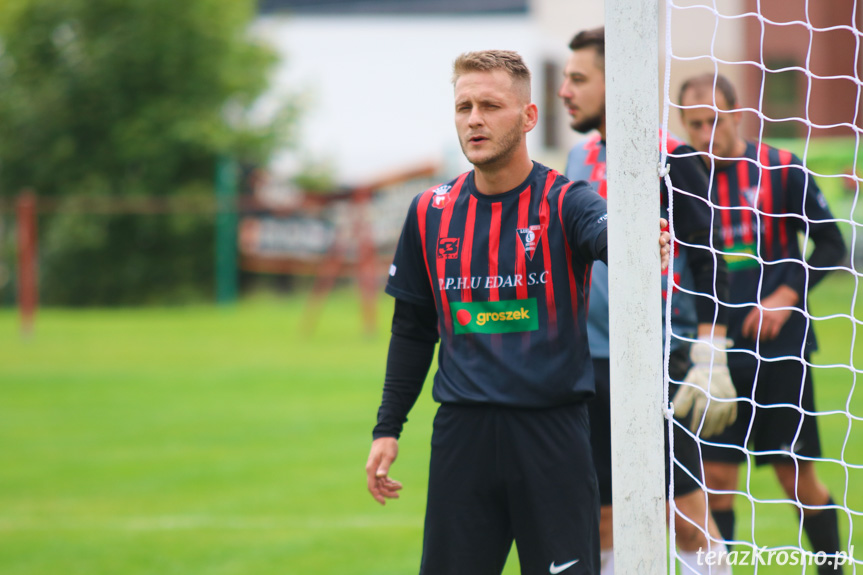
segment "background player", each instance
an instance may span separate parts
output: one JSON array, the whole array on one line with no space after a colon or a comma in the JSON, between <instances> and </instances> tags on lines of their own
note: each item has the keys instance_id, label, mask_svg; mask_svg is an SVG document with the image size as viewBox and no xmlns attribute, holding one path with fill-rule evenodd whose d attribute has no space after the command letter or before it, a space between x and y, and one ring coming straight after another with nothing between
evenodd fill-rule
<instances>
[{"instance_id":1,"label":"background player","mask_svg":"<svg viewBox=\"0 0 863 575\"><path fill-rule=\"evenodd\" d=\"M585 334L583 279L594 260L606 257L606 203L584 183L573 184L556 172L529 160L525 136L537 123L537 106L530 101L530 73L518 55L508 51L485 51L463 54L454 63L455 117L460 144L474 170L416 197L410 207L385 291L396 298L383 398L366 469L369 492L381 503L397 495L401 485L388 475L397 454L397 439L429 369L439 333L441 342L432 396L441 403L434 424L421 573L434 574L500 574L514 538L523 574L564 573L568 575L596 572L599 552L597 537L598 497L590 449L586 400L593 395L593 378ZM668 234L660 234L660 251L666 261Z\"/></svg>"},{"instance_id":2,"label":"background player","mask_svg":"<svg viewBox=\"0 0 863 575\"><path fill-rule=\"evenodd\" d=\"M605 52L604 28L580 31L570 43L571 54L564 71L564 80L558 93L570 114L572 128L581 133L598 132L570 151L566 169L567 178L588 180L604 198L607 193L606 177ZM670 176L675 187L700 196L704 200L678 193L674 197L675 235L689 244L704 245L704 249L676 246L674 271L679 285L723 299L727 295L726 268L722 257L714 258L710 250L711 213L707 202L708 176L696 157L669 156ZM614 573L612 527L609 356L608 267L598 262L591 276L588 320L588 337L596 375L597 397L590 405L591 438L599 482L602 507L601 522L602 574ZM675 380L711 382L711 394L715 396L736 397L723 357L726 344L725 311L716 307L712 299L675 292L672 298L672 328L674 334L700 340L692 346L691 354L697 365L692 367L688 356L690 346L672 337L670 376ZM707 572L709 565L698 565L697 552L701 549L725 549L721 543L709 543L704 533L705 517L711 534L718 539L719 531L709 516L706 499L699 485L689 474L675 466L675 501L680 511L690 519L678 518L675 525L681 559L689 566ZM675 455L696 477L701 478L697 446L684 432L675 433ZM722 429L734 416L734 402L712 402L702 432L708 435ZM669 137L669 152L677 154L694 151ZM681 394L674 398L675 408L684 416L689 404ZM667 192L663 182L661 210L667 212ZM685 386L680 390L692 399L693 386ZM711 347L715 347L715 362L711 370ZM696 416L692 419L696 429L701 418Z\"/></svg>"},{"instance_id":3,"label":"background player","mask_svg":"<svg viewBox=\"0 0 863 575\"><path fill-rule=\"evenodd\" d=\"M823 196L812 177L805 172L799 159L788 151L746 141L738 134L743 113L734 110L738 102L733 85L723 76L710 73L688 79L680 90L681 116L690 140L698 151L711 153L702 157L712 173L712 196L717 206L715 223L723 228L722 241L730 271L730 303L751 305L729 308L729 335L735 346L728 354L732 377L741 398L737 422L712 441L746 448L746 437L752 440L757 464L771 463L787 497L803 504L803 526L815 550L833 554L840 550L836 511L826 486L819 480L811 459L821 456L816 417L779 404L796 405L807 413L815 412L811 371L806 367L817 343L804 311L807 307L804 296L828 273L826 268L840 264L845 252L844 241ZM726 540L732 540L734 531L733 490L737 489L739 466L747 457L740 449L703 446L707 487L725 492L710 494L710 505ZM804 267L797 233L807 234L816 246ZM825 564L818 573L840 572ZM752 412L753 388L755 402L764 406ZM779 169L762 170L758 163ZM784 453L762 454L767 451Z\"/></svg>"}]
</instances>

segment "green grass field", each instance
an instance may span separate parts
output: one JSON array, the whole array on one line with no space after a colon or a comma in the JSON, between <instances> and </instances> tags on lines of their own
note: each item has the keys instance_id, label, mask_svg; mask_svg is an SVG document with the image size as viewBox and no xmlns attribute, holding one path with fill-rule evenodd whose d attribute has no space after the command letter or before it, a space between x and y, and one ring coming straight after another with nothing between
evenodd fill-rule
<instances>
[{"instance_id":1,"label":"green grass field","mask_svg":"<svg viewBox=\"0 0 863 575\"><path fill-rule=\"evenodd\" d=\"M378 575L416 573L419 561L429 440L434 405L427 388L410 417L393 474L405 484L402 498L381 508L367 495L363 470L381 387L391 302L382 296L377 336L363 335L355 295L348 291L336 294L326 305L315 331L303 328L304 295L285 299L259 298L225 309L208 307L120 310L41 310L33 336L20 338L16 310L0 309L0 571L3 575L334 574ZM863 465L863 429L843 415L825 416L822 426L826 455ZM759 546L797 542L797 519L788 505L758 503L754 527ZM863 512L863 473L825 462L818 468L839 501L847 497L850 508ZM838 319L822 322L820 362L849 363L852 322ZM816 372L819 408L844 410L853 382L846 370L832 369ZM850 313L850 282L834 281L820 285L813 300L816 314ZM762 500L781 497L769 469L752 470L751 491ZM748 501L739 498L739 537L749 538ZM849 403L852 413L863 416L863 393L856 391ZM863 557L860 521L853 538ZM514 552L506 572L518 573ZM854 352L858 367L863 359L858 345ZM769 573L801 572L773 567ZM843 538L848 536L848 521L843 519Z\"/></svg>"}]
</instances>

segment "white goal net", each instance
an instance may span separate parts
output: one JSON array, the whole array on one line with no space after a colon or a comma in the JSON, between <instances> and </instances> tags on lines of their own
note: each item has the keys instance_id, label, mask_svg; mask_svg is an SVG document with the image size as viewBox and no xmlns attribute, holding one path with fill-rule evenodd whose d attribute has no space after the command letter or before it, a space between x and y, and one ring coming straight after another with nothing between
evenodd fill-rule
<instances>
[{"instance_id":1,"label":"white goal net","mask_svg":"<svg viewBox=\"0 0 863 575\"><path fill-rule=\"evenodd\" d=\"M727 314L729 345L727 357L737 392L738 421L721 436L704 437L671 419L696 445L699 456L696 471L721 537L709 536L728 545L725 559L734 573L863 573L863 380L863 345L857 345L863 310L859 297L863 252L860 163L863 101L861 7L857 0L667 0L660 8L660 54L663 132L692 145L709 172L714 254L724 256L729 270L729 294L722 302L716 292L695 294L716 302L717 317ZM669 539L671 573L708 573L681 555L672 535ZM669 274L668 307L673 290L688 291L673 266ZM694 343L668 322L666 343ZM725 338L712 338L713 362L719 359ZM697 561L716 564L720 556L703 553ZM681 514L674 497L669 497L671 516ZM667 378L672 396L681 379ZM672 232L683 223L674 219L672 205ZM680 465L676 444L670 456ZM692 518L702 529L706 518ZM687 246L677 237L676 250Z\"/></svg>"}]
</instances>

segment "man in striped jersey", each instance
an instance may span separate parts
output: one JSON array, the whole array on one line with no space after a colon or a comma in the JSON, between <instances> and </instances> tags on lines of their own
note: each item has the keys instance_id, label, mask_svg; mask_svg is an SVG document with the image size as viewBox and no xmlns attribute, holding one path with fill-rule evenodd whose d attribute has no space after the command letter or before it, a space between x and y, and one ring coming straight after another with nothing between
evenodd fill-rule
<instances>
[{"instance_id":1,"label":"man in striped jersey","mask_svg":"<svg viewBox=\"0 0 863 575\"><path fill-rule=\"evenodd\" d=\"M692 148L668 137L670 176L674 188L672 217L676 236L682 241L675 246L674 284L685 289L672 291L671 322L672 329L669 375L673 381L702 382L712 396L733 399L736 395L723 359L726 346L725 311L717 308L713 298L723 299L728 295L725 261L711 252L711 215L707 200L708 177ZM702 426L700 409L690 409L693 400L704 402L707 397L688 384L678 387L672 384L676 414L686 419L675 424L674 443L674 497L679 513L675 523L677 544L682 563L689 566L687 573L729 573L728 565L710 566L699 561L698 551L725 552L724 544L710 542L704 532L719 538L719 530L708 513L705 495L700 487L701 469L696 445L680 425L686 424L706 436L719 432L734 419L734 402L709 401ZM605 42L603 27L579 32L570 43L571 54L564 71L564 80L558 93L570 115L572 128L577 132L591 135L573 148L568 157L566 172L567 178L588 180L604 198L609 193L625 194L625 190L608 191L606 177ZM589 288L588 337L596 379L597 395L590 405L591 439L598 477L602 508L600 525L602 575L614 574L611 453L609 331L627 326L610 326L608 268L601 262L594 266ZM657 205L663 214L668 214L669 196L663 180ZM691 292L703 293L707 297L694 297ZM663 292L667 289L667 277L663 277Z\"/></svg>"},{"instance_id":2,"label":"man in striped jersey","mask_svg":"<svg viewBox=\"0 0 863 575\"><path fill-rule=\"evenodd\" d=\"M606 260L606 203L585 183L572 183L556 172L529 159L525 136L537 124L537 107L530 100L530 72L516 53L496 50L462 54L454 63L455 121L462 150L475 169L421 194L411 203L385 290L396 299L382 401L366 470L369 492L380 503L397 496L402 485L389 477L403 424L422 387L440 337L438 364L432 394L440 404L434 423L421 573L438 575L499 575L515 539L523 575L594 574L598 571L598 506L596 478L591 456L586 402L595 392L585 333L585 283L594 260ZM660 233L662 261L668 263L668 233Z\"/></svg>"},{"instance_id":3,"label":"man in striped jersey","mask_svg":"<svg viewBox=\"0 0 863 575\"><path fill-rule=\"evenodd\" d=\"M809 364L810 353L817 348L814 333L805 313L807 292L843 259L845 248L841 234L815 181L791 152L745 141L739 134L742 112L738 110L735 89L725 77L711 73L687 79L680 90L681 116L692 145L700 152L711 173L716 224L722 228L722 248L730 266L729 335L735 346L727 354L732 377L740 396L738 421L712 441L733 446L728 448L704 446L706 485L721 492L710 492L710 505L726 540L733 539L734 523L733 496L738 484L739 464L746 461L747 438L752 443L758 464L771 463L786 495L803 506L803 526L816 552L837 553L839 545L836 510L828 489L817 477L812 460L821 454ZM797 233L802 233L816 246L804 265ZM842 572L826 564L819 568L819 573ZM760 405L753 414L751 399Z\"/></svg>"}]
</instances>

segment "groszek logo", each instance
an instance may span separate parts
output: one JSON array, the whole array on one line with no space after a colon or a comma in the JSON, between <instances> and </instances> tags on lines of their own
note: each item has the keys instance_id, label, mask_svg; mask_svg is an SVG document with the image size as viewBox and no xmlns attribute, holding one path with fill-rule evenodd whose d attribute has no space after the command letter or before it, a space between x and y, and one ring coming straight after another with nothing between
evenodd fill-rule
<instances>
[{"instance_id":1,"label":"groszek logo","mask_svg":"<svg viewBox=\"0 0 863 575\"><path fill-rule=\"evenodd\" d=\"M526 299L486 302L455 302L450 304L455 334L478 333L507 333L533 331L538 330L538 322L537 305L535 297Z\"/></svg>"}]
</instances>

